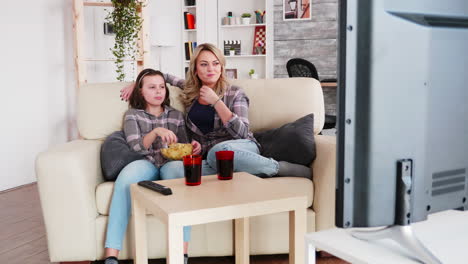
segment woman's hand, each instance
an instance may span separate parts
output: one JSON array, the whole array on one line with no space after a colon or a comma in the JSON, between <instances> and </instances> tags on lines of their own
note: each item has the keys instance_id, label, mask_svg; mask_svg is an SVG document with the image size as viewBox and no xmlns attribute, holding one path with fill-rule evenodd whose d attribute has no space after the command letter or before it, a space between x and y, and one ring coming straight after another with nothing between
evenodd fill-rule
<instances>
[{"instance_id":1,"label":"woman's hand","mask_svg":"<svg viewBox=\"0 0 468 264\"><path fill-rule=\"evenodd\" d=\"M203 85L200 89L200 99L211 105L213 105L219 98L217 94L215 93L213 89L205 85Z\"/></svg>"},{"instance_id":2,"label":"woman's hand","mask_svg":"<svg viewBox=\"0 0 468 264\"><path fill-rule=\"evenodd\" d=\"M193 150L192 153L196 155L197 155L201 153L201 145L198 141L192 140L191 145L193 146Z\"/></svg>"},{"instance_id":3,"label":"woman's hand","mask_svg":"<svg viewBox=\"0 0 468 264\"><path fill-rule=\"evenodd\" d=\"M123 100L128 101L130 96L133 91L135 83L132 83L127 86L126 86L120 90L120 94L121 100Z\"/></svg>"},{"instance_id":4,"label":"woman's hand","mask_svg":"<svg viewBox=\"0 0 468 264\"><path fill-rule=\"evenodd\" d=\"M168 144L177 143L177 137L172 131L165 128L159 127L154 129L153 130L153 131L156 135L161 137L162 141Z\"/></svg>"}]
</instances>

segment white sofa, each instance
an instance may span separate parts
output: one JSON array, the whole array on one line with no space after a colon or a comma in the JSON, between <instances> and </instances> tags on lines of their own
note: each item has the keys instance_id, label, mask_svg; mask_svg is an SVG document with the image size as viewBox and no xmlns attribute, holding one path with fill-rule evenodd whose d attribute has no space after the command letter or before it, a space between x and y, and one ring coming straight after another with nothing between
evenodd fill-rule
<instances>
[{"instance_id":1,"label":"white sofa","mask_svg":"<svg viewBox=\"0 0 468 264\"><path fill-rule=\"evenodd\" d=\"M129 105L119 99L119 90L126 84L120 83L90 84L82 86L79 92L78 128L82 139L76 140L53 147L37 156L36 171L41 203L46 227L49 255L52 262L103 260L105 235L109 206L113 188L113 182L104 182L101 171L100 160L100 148L104 138L114 131L121 129L123 115ZM334 137L318 135L324 124L324 102L322 90L319 82L310 78L289 78L291 79L237 80L233 82L243 87L250 99L250 112L251 130L256 131L275 128L311 113L315 114L315 134L317 157L311 167L313 171L313 182L305 178L283 177L264 179L281 183L287 188L291 188L307 195L310 208L307 212L307 233L334 227L334 223L336 142ZM251 255L288 253L288 213L251 218L250 249ZM190 256L224 256L233 254L232 220L204 225L194 226L189 251ZM166 250L166 226L152 216L148 216L148 255L150 259L165 258ZM120 259L132 259L131 235L132 229L128 229ZM182 108L177 97L181 89L171 87L171 100L176 108Z\"/></svg>"}]
</instances>

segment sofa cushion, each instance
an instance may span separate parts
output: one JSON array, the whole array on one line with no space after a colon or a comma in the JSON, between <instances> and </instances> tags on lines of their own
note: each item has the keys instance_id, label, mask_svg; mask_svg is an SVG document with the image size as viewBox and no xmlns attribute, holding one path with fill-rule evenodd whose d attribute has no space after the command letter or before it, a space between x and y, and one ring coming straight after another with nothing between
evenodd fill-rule
<instances>
[{"instance_id":1,"label":"sofa cushion","mask_svg":"<svg viewBox=\"0 0 468 264\"><path fill-rule=\"evenodd\" d=\"M104 142L101 147L101 151L100 155L101 165L102 170L104 179L108 181L115 181L118 175L123 168L130 163L136 160L144 159L144 155L138 153L132 150L126 141L123 131L116 131L108 136Z\"/></svg>"},{"instance_id":2,"label":"sofa cushion","mask_svg":"<svg viewBox=\"0 0 468 264\"><path fill-rule=\"evenodd\" d=\"M275 79L240 79L232 80L232 84L242 87L250 100L249 111L249 115L250 127L253 132L277 128L287 123L291 122L311 113L314 113L314 135L318 134L322 130L324 123L324 102L322 89L320 84L316 79L310 78L279 78Z\"/></svg>"},{"instance_id":3,"label":"sofa cushion","mask_svg":"<svg viewBox=\"0 0 468 264\"><path fill-rule=\"evenodd\" d=\"M314 114L309 114L291 123L286 124L278 128L261 132L254 133L254 136L261 145L261 154L266 157L272 158L278 161L286 161L297 164L308 166L312 163L316 156L313 127L314 123Z\"/></svg>"},{"instance_id":4,"label":"sofa cushion","mask_svg":"<svg viewBox=\"0 0 468 264\"><path fill-rule=\"evenodd\" d=\"M286 188L296 190L298 194L299 192L307 196L308 206L311 206L313 201L313 195L314 191L313 188L313 184L311 180L305 178L291 177L279 177L275 178L268 178L264 180L279 182ZM113 191L114 182L105 182L98 185L96 189L96 204L98 211L99 215L108 215Z\"/></svg>"}]
</instances>

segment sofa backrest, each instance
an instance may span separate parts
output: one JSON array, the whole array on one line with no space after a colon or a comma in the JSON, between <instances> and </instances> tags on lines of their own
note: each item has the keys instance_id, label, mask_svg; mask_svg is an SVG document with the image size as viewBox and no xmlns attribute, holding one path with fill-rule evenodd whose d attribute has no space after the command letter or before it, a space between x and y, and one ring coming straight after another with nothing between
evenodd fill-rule
<instances>
[{"instance_id":1,"label":"sofa backrest","mask_svg":"<svg viewBox=\"0 0 468 264\"><path fill-rule=\"evenodd\" d=\"M252 131L260 131L275 128L298 119L310 113L314 113L314 133L317 134L322 130L324 122L324 102L322 89L319 82L312 78L285 78L281 79L233 80L233 84L242 87L250 99L249 116ZM120 99L120 89L129 83L100 83L96 84L85 84L80 87L78 105L78 126L80 135L86 139L102 139L114 131L122 129L123 116L128 107L128 103ZM171 106L183 111L183 107L178 97L181 91L178 87L170 87Z\"/></svg>"}]
</instances>

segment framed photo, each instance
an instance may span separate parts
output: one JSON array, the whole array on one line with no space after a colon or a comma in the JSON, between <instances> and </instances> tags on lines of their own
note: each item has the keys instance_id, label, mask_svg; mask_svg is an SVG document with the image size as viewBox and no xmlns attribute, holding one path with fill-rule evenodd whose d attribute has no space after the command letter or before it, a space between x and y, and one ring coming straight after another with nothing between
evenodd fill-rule
<instances>
[{"instance_id":1,"label":"framed photo","mask_svg":"<svg viewBox=\"0 0 468 264\"><path fill-rule=\"evenodd\" d=\"M311 0L283 0L283 20L287 21L294 20L310 20L311 18Z\"/></svg>"},{"instance_id":2,"label":"framed photo","mask_svg":"<svg viewBox=\"0 0 468 264\"><path fill-rule=\"evenodd\" d=\"M115 34L113 25L107 22L104 22L103 27L105 36L106 35L111 35Z\"/></svg>"},{"instance_id":3,"label":"framed photo","mask_svg":"<svg viewBox=\"0 0 468 264\"><path fill-rule=\"evenodd\" d=\"M229 79L237 79L237 69L226 69L226 74Z\"/></svg>"}]
</instances>

